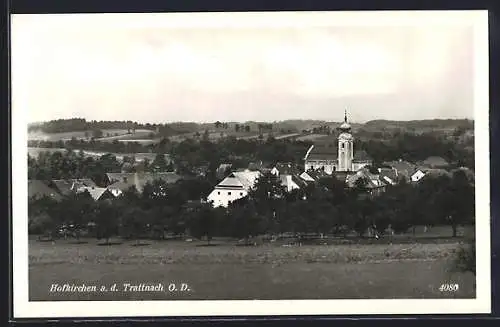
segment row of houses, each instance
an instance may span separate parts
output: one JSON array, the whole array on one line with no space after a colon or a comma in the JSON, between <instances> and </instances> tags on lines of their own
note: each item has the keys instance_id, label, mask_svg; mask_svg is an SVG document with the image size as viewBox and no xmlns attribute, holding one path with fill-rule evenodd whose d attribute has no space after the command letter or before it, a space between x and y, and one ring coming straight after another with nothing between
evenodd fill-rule
<instances>
[{"instance_id":1,"label":"row of houses","mask_svg":"<svg viewBox=\"0 0 500 327\"><path fill-rule=\"evenodd\" d=\"M310 169L302 172L299 166L291 163L279 163L272 165L266 165L261 162L257 163L250 163L247 168L239 169L233 169L230 163L221 164L216 171L220 181L209 194L206 200L212 203L214 207L222 206L226 207L232 202L247 196L262 174L270 173L277 177L281 184L288 193L318 182L322 179L334 178L353 188L359 179L363 178L367 191L374 195L384 191L388 185L394 185L403 180L412 183L418 183L427 176L451 175L451 170L443 168L437 168L436 163L443 164L441 160L435 158L427 161L427 165L415 164L402 160L386 162L380 167L375 169L370 166L364 166L355 171L345 171L327 172L322 169ZM107 173L104 187L99 187L92 179L76 179L43 181L31 179L28 183L28 194L29 198L46 195L58 200L70 193L88 192L94 200L112 199L117 197L133 186L141 194L146 184L158 180L162 180L169 184L174 184L178 181L187 178L174 172L146 173ZM475 179L472 171L466 170L471 179Z\"/></svg>"},{"instance_id":2,"label":"row of houses","mask_svg":"<svg viewBox=\"0 0 500 327\"><path fill-rule=\"evenodd\" d=\"M107 173L104 187L100 187L91 179L86 178L80 179L51 180L47 181L37 180L28 180L28 198L32 198L48 196L56 200L62 199L62 197L72 193L88 192L95 201L119 197L124 192L134 186L139 193L142 193L146 184L158 180L162 180L169 184L173 184L185 177L172 172L148 173Z\"/></svg>"},{"instance_id":3,"label":"row of houses","mask_svg":"<svg viewBox=\"0 0 500 327\"><path fill-rule=\"evenodd\" d=\"M338 171L328 172L323 169L310 169L302 172L298 166L290 163L280 163L267 167L261 164L250 164L248 168L231 171L214 189L207 198L216 207L221 206L226 207L232 202L247 196L254 186L259 177L263 174L269 172L278 177L281 184L288 192L305 187L312 183L317 183L320 179L334 178L344 183L349 187L354 187L359 179L364 179L366 189L370 194L375 195L385 191L386 187L390 185L395 185L403 180L410 183L418 183L427 176L434 177L445 175L451 176L453 170L437 167L444 167L445 159L434 157L416 164L401 160L383 163L382 167L362 166L356 171ZM219 171L227 171L231 169L231 164L226 163L219 166ZM459 168L464 170L473 182L474 173L466 168Z\"/></svg>"}]
</instances>

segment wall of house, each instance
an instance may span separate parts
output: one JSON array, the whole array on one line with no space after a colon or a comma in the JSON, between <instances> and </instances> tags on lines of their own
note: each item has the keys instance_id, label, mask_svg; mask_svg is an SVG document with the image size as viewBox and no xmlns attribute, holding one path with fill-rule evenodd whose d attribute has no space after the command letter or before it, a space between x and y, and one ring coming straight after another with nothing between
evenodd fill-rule
<instances>
[{"instance_id":1,"label":"wall of house","mask_svg":"<svg viewBox=\"0 0 500 327\"><path fill-rule=\"evenodd\" d=\"M423 172L419 170L420 171L415 172L412 176L411 174L411 181L413 182L417 182L422 178L425 176L425 172L424 174Z\"/></svg>"},{"instance_id":2,"label":"wall of house","mask_svg":"<svg viewBox=\"0 0 500 327\"><path fill-rule=\"evenodd\" d=\"M228 207L229 203L247 196L248 194L247 190L237 189L216 189L211 192L207 198L208 201L213 203L213 207Z\"/></svg>"},{"instance_id":3,"label":"wall of house","mask_svg":"<svg viewBox=\"0 0 500 327\"><path fill-rule=\"evenodd\" d=\"M113 195L113 196L117 197L122 194L122 191L118 189L108 189Z\"/></svg>"}]
</instances>

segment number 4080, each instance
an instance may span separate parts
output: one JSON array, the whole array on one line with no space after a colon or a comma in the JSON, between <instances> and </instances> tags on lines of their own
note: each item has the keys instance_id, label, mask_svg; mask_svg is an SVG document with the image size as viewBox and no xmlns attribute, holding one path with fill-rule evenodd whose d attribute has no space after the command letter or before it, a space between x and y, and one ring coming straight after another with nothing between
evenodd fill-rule
<instances>
[{"instance_id":1,"label":"number 4080","mask_svg":"<svg viewBox=\"0 0 500 327\"><path fill-rule=\"evenodd\" d=\"M455 292L459 290L459 285L457 284L443 284L439 287L439 291L444 292Z\"/></svg>"}]
</instances>

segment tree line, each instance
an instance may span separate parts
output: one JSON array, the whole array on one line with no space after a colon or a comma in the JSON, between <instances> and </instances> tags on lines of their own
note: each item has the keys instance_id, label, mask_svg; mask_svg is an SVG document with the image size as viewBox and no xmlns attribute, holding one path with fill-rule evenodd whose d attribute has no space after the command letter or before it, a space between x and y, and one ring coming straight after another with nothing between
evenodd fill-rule
<instances>
[{"instance_id":1,"label":"tree line","mask_svg":"<svg viewBox=\"0 0 500 327\"><path fill-rule=\"evenodd\" d=\"M138 193L133 187L115 199L95 202L87 193L69 194L59 202L47 197L29 199L29 229L31 234L45 234L54 237L63 234L79 237L84 234L109 240L112 236L138 240L145 238L162 239L169 235L177 236L186 235L209 241L215 237L231 237L248 241L254 236L290 234L302 238L312 235L335 235L345 238L354 233L361 239L370 231L381 237L394 233L414 232L416 226L450 226L450 236L456 237L458 225L474 225L474 188L463 171L457 169L451 177L446 175L435 178L425 178L417 185L403 183L387 187L386 191L376 196L369 194L366 181L360 178L352 189L334 178L327 178L301 189L288 192L282 187L279 178L271 174L264 174L258 179L255 187L248 196L230 204L228 208L215 208L204 200L214 186L204 178L196 178L181 180L175 184L168 184L160 180L146 184L142 193Z\"/></svg>"},{"instance_id":2,"label":"tree line","mask_svg":"<svg viewBox=\"0 0 500 327\"><path fill-rule=\"evenodd\" d=\"M125 156L121 162L112 154L105 154L97 158L91 157L86 157L82 152L68 151L58 152L40 152L36 158L28 155L28 179L35 180L49 180L90 178L99 186L105 186L106 180L106 173L135 172L163 172L174 171L174 167L171 162L167 162L164 155L158 153L154 160L150 161L146 159L139 164L135 164L135 158Z\"/></svg>"},{"instance_id":3,"label":"tree line","mask_svg":"<svg viewBox=\"0 0 500 327\"><path fill-rule=\"evenodd\" d=\"M30 141L28 145L33 147L78 149L116 153L155 153L170 154L175 162L192 167L199 165L205 165L218 166L221 162L260 161L271 163L278 162L292 162L302 167L304 156L312 142L287 139L276 139L270 136L265 140L254 140L238 139L234 137L227 137L216 141L212 141L204 138L198 140L190 138L179 142L171 142L168 138L164 138L158 143L145 145L137 142L105 142L93 140L88 141L73 139L69 141ZM400 133L387 140L370 139L366 140L355 138L355 149L365 150L377 165L385 161L390 161L402 159L412 162L422 161L431 156L439 156L451 163L474 169L474 152L469 150L460 143L429 133L422 134ZM332 136L332 143L336 141Z\"/></svg>"}]
</instances>

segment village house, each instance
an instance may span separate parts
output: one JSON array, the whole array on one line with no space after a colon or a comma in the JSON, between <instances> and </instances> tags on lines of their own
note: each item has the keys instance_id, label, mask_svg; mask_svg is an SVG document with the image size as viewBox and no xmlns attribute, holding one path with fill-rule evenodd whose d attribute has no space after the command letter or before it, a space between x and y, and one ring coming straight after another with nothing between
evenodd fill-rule
<instances>
[{"instance_id":1,"label":"village house","mask_svg":"<svg viewBox=\"0 0 500 327\"><path fill-rule=\"evenodd\" d=\"M114 196L118 196L133 186L141 194L144 188L144 187L148 182L151 183L156 180L162 180L168 184L174 184L185 177L173 172L149 173L142 173L137 172L133 173L106 173L107 181L107 188Z\"/></svg>"},{"instance_id":2,"label":"village house","mask_svg":"<svg viewBox=\"0 0 500 327\"><path fill-rule=\"evenodd\" d=\"M362 169L354 174L347 177L347 183L348 187L355 187L358 181L362 178L366 182L365 186L368 192L372 195L377 195L385 191L387 184L381 178L379 174L374 174L370 173L367 169Z\"/></svg>"},{"instance_id":3,"label":"village house","mask_svg":"<svg viewBox=\"0 0 500 327\"><path fill-rule=\"evenodd\" d=\"M252 171L248 170L232 172L218 184L217 184L212 192L207 196L207 201L212 203L213 207L228 207L231 202L246 197L253 188L257 180L261 174L259 171Z\"/></svg>"},{"instance_id":4,"label":"village house","mask_svg":"<svg viewBox=\"0 0 500 327\"><path fill-rule=\"evenodd\" d=\"M271 168L270 173L276 176L284 175L288 175L299 174L300 172L298 168L294 164L290 163L277 163Z\"/></svg>"},{"instance_id":5,"label":"village house","mask_svg":"<svg viewBox=\"0 0 500 327\"><path fill-rule=\"evenodd\" d=\"M77 179L57 180L53 180L49 181L48 186L54 189L60 194L64 196L70 194L75 193L78 188L83 187L95 187L97 186L93 180L86 178L81 179Z\"/></svg>"},{"instance_id":6,"label":"village house","mask_svg":"<svg viewBox=\"0 0 500 327\"><path fill-rule=\"evenodd\" d=\"M106 188L98 187L90 186L92 187L90 187L86 186L77 188L76 192L79 193L87 192L95 201L98 201L115 198L115 196L111 191Z\"/></svg>"},{"instance_id":7,"label":"village house","mask_svg":"<svg viewBox=\"0 0 500 327\"><path fill-rule=\"evenodd\" d=\"M398 182L405 178L406 182L411 180L411 176L414 174L417 169L416 165L407 161L400 159L401 160L394 161L384 162L384 165L389 167L395 170Z\"/></svg>"}]
</instances>

